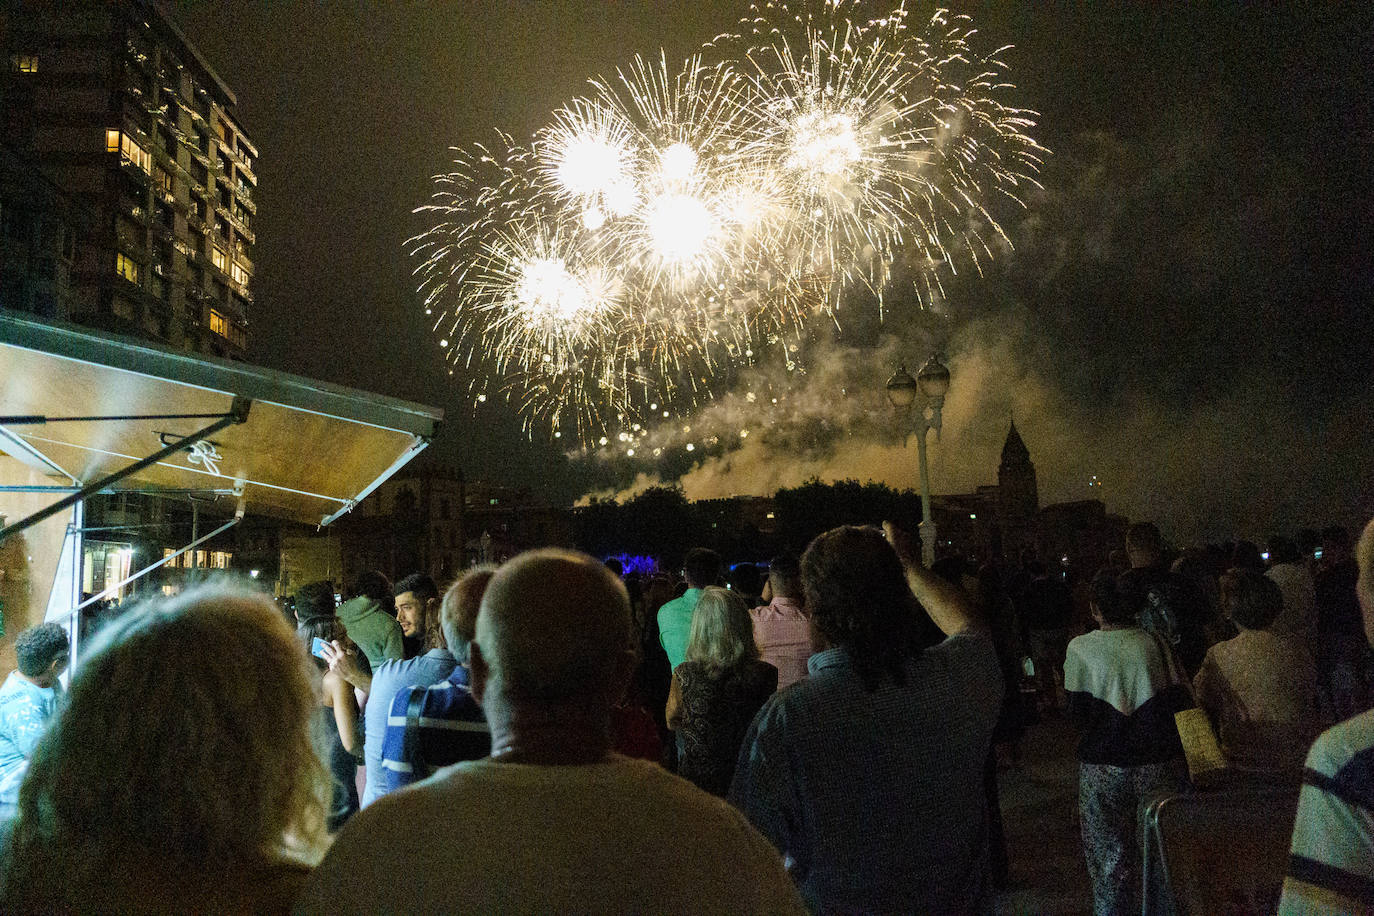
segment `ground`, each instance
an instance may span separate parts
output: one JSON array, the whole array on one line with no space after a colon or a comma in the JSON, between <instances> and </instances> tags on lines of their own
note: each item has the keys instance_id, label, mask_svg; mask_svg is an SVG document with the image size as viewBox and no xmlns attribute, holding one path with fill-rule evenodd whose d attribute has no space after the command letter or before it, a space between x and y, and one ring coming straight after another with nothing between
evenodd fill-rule
<instances>
[{"instance_id":1,"label":"ground","mask_svg":"<svg viewBox=\"0 0 1374 916\"><path fill-rule=\"evenodd\" d=\"M1076 735L1064 719L1048 717L1027 730L1023 743L1023 761L1020 770L1008 767L999 774L999 788L1010 861L1010 886L997 898L996 914L1091 914L1091 890L1082 851L1079 828Z\"/></svg>"}]
</instances>

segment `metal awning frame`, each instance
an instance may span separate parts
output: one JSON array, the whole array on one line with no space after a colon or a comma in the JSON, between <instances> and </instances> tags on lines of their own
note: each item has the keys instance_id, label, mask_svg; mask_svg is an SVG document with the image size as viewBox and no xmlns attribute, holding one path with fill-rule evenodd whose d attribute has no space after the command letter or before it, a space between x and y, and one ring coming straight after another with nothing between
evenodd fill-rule
<instances>
[{"instance_id":1,"label":"metal awning frame","mask_svg":"<svg viewBox=\"0 0 1374 916\"><path fill-rule=\"evenodd\" d=\"M95 481L87 483L58 501L0 530L0 541L43 521L108 488L113 484L142 470L177 452L188 450L195 444L230 426L246 422L252 400L242 397L234 397L230 413L221 415L214 422L198 431L167 445L150 455ZM82 417L82 421L97 420L101 418ZM50 466L55 466L44 457L42 461ZM19 418L32 423L33 418Z\"/></svg>"}]
</instances>

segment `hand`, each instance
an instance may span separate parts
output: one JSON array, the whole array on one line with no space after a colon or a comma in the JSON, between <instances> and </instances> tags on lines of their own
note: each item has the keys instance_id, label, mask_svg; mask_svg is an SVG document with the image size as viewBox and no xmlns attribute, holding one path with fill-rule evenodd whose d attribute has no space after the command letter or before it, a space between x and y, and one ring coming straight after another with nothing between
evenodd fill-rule
<instances>
[{"instance_id":1,"label":"hand","mask_svg":"<svg viewBox=\"0 0 1374 916\"><path fill-rule=\"evenodd\" d=\"M920 566L921 558L920 547L914 538L908 532L899 528L890 521L883 521L882 526L885 537L896 553L904 566Z\"/></svg>"},{"instance_id":2,"label":"hand","mask_svg":"<svg viewBox=\"0 0 1374 916\"><path fill-rule=\"evenodd\" d=\"M356 687L365 687L363 683L366 678L353 653L343 647L339 641L334 640L324 643L322 650L324 659L328 665L329 671L334 673Z\"/></svg>"}]
</instances>

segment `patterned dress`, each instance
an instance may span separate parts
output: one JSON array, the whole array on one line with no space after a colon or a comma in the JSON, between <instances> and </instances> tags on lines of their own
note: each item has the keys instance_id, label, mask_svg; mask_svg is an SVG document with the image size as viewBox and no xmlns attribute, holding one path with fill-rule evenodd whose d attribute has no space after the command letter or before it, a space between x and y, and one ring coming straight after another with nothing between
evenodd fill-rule
<instances>
[{"instance_id":1,"label":"patterned dress","mask_svg":"<svg viewBox=\"0 0 1374 916\"><path fill-rule=\"evenodd\" d=\"M699 661L684 662L675 671L680 691L680 719L677 729L678 773L704 790L723 797L728 792L742 742L755 715L777 688L778 668L758 660L747 660L716 673Z\"/></svg>"}]
</instances>

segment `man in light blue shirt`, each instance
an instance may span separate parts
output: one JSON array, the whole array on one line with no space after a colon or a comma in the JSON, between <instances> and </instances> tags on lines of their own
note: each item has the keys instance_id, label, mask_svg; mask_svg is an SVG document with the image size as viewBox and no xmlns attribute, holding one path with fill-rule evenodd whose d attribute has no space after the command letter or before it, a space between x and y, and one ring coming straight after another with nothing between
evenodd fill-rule
<instances>
[{"instance_id":1,"label":"man in light blue shirt","mask_svg":"<svg viewBox=\"0 0 1374 916\"><path fill-rule=\"evenodd\" d=\"M397 693L408 687L427 687L445 681L458 663L456 657L448 650L444 633L435 614L425 614L418 625L422 628L416 635L423 639L424 653L412 659L385 661L369 677L336 641L325 651L331 669L368 695L364 713L364 755L366 779L360 806L366 807L386 792L383 764L383 749L389 713ZM402 580L407 590L427 607L432 603L437 606L437 588L428 576L412 576Z\"/></svg>"},{"instance_id":2,"label":"man in light blue shirt","mask_svg":"<svg viewBox=\"0 0 1374 916\"><path fill-rule=\"evenodd\" d=\"M716 552L705 548L694 548L686 554L683 573L688 589L682 596L667 602L660 608L657 615L661 644L667 654L671 670L676 668L684 661L693 612L704 588L719 584L723 568L722 560Z\"/></svg>"},{"instance_id":3,"label":"man in light blue shirt","mask_svg":"<svg viewBox=\"0 0 1374 916\"><path fill-rule=\"evenodd\" d=\"M0 688L0 818L14 815L18 801L19 789L27 770L28 762L50 719L57 709L61 696L59 676L68 666L69 646L66 631L57 624L44 624L21 633L14 644L19 668L10 674Z\"/></svg>"}]
</instances>

